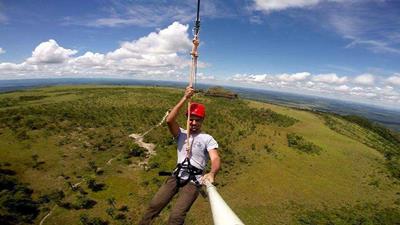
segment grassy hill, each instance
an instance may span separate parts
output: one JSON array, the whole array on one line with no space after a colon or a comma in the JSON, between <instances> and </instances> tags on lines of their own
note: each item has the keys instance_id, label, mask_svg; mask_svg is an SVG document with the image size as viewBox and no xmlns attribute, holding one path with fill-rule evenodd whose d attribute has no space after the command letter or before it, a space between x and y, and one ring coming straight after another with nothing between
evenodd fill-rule
<instances>
[{"instance_id":1,"label":"grassy hill","mask_svg":"<svg viewBox=\"0 0 400 225\"><path fill-rule=\"evenodd\" d=\"M142 133L159 122L167 110L175 104L183 94L183 90L154 87L91 86L59 86L0 94L0 224L39 224L45 216L44 224L136 224L152 196L166 178L158 176L158 171L172 171L176 162L176 147L165 124L153 130L145 137L145 141L156 144L156 156L151 157L146 168L139 165L147 155L127 136L132 133ZM398 134L389 135L380 129L353 118L344 118L329 114L322 114L240 99L229 99L205 96L200 93L194 98L207 106L207 117L202 127L219 141L223 167L217 178L219 192L243 221L248 224L399 224L400 212L399 149ZM213 223L207 199L199 197L187 218L187 224L199 225ZM154 224L166 224L169 208L163 212ZM182 126L186 123L182 115L178 120Z\"/></svg>"}]
</instances>

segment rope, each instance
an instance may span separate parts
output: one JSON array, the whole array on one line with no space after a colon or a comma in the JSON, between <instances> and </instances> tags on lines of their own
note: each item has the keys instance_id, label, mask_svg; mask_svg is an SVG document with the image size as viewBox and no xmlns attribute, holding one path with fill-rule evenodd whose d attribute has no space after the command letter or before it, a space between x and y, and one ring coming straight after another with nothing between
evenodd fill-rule
<instances>
[{"instance_id":1,"label":"rope","mask_svg":"<svg viewBox=\"0 0 400 225\"><path fill-rule=\"evenodd\" d=\"M141 137L144 137L146 135L155 128L160 126L165 120L169 113L169 111L166 111L165 115L164 116L160 122L154 126L152 127L147 131L142 134Z\"/></svg>"},{"instance_id":2,"label":"rope","mask_svg":"<svg viewBox=\"0 0 400 225\"><path fill-rule=\"evenodd\" d=\"M200 0L198 0L197 9L197 14L195 24L193 31L194 37L192 41L193 45L192 50L190 54L192 59L191 63L191 67L189 77L189 86L193 87L193 82L195 82L197 71L198 49L199 44L199 40L200 20L199 12L200 10ZM186 158L190 158L191 154L190 132L190 118L191 110L190 112L192 100L190 99L189 98L187 112L188 112L187 121L187 125L186 123L187 128L186 147Z\"/></svg>"}]
</instances>

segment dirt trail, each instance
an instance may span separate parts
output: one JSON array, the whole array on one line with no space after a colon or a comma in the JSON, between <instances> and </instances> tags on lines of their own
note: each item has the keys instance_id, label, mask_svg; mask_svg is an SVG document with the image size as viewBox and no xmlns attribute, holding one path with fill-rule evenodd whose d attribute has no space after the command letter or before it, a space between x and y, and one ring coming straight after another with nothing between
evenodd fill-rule
<instances>
[{"instance_id":1,"label":"dirt trail","mask_svg":"<svg viewBox=\"0 0 400 225\"><path fill-rule=\"evenodd\" d=\"M136 144L140 145L139 146L144 148L148 150L144 160L143 161L139 163L139 167L147 167L149 159L153 156L156 155L156 151L154 150L156 146L155 144L151 143L146 143L143 141L144 135L140 134L132 134L128 136L132 138L133 138Z\"/></svg>"},{"instance_id":2,"label":"dirt trail","mask_svg":"<svg viewBox=\"0 0 400 225\"><path fill-rule=\"evenodd\" d=\"M55 205L45 217L41 220L39 225L42 225L44 222L52 213L57 207L57 205Z\"/></svg>"},{"instance_id":3,"label":"dirt trail","mask_svg":"<svg viewBox=\"0 0 400 225\"><path fill-rule=\"evenodd\" d=\"M106 164L109 165L111 165L111 163L114 159L118 158L121 154L118 154L118 155L112 158L108 161L107 162Z\"/></svg>"},{"instance_id":4,"label":"dirt trail","mask_svg":"<svg viewBox=\"0 0 400 225\"><path fill-rule=\"evenodd\" d=\"M139 167L143 167L146 169L148 164L149 158L157 154L156 153L155 149L156 145L152 143L145 143L143 140L145 135L146 135L151 131L156 128L162 125L169 113L169 111L167 111L159 123L155 125L148 130L142 134L136 134L134 133L128 136L134 139L135 143L144 148L148 150L144 160L143 161L139 163Z\"/></svg>"}]
</instances>

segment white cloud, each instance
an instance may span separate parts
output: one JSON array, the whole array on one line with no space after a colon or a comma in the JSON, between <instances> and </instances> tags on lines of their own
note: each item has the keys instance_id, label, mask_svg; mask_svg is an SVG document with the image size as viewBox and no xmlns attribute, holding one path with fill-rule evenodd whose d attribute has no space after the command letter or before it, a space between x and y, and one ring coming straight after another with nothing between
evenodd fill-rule
<instances>
[{"instance_id":1,"label":"white cloud","mask_svg":"<svg viewBox=\"0 0 400 225\"><path fill-rule=\"evenodd\" d=\"M262 82L267 80L268 75L267 74L263 74L261 75L252 75L252 79L253 77L254 82Z\"/></svg>"},{"instance_id":2,"label":"white cloud","mask_svg":"<svg viewBox=\"0 0 400 225\"><path fill-rule=\"evenodd\" d=\"M328 14L328 21L330 25L332 25L335 30L346 38L353 38L362 35L363 32L362 29L364 22L361 18L353 14L354 15L349 15L342 13L331 13L333 14Z\"/></svg>"},{"instance_id":3,"label":"white cloud","mask_svg":"<svg viewBox=\"0 0 400 225\"><path fill-rule=\"evenodd\" d=\"M119 6L115 7L116 12L112 12L111 16L96 19L96 20L88 22L87 25L92 26L100 26L113 27L134 25L135 26L152 27L162 25L165 20L171 19L177 21L185 23L191 21L192 17L192 13L191 8L187 7L177 7L172 4L168 5L156 4L158 5L146 4L148 5L132 4L128 3L126 4L119 4Z\"/></svg>"},{"instance_id":4,"label":"white cloud","mask_svg":"<svg viewBox=\"0 0 400 225\"><path fill-rule=\"evenodd\" d=\"M216 80L214 76L210 75L206 75L202 73L198 73L197 75L197 79L199 80L208 81L206 80L211 81Z\"/></svg>"},{"instance_id":5,"label":"white cloud","mask_svg":"<svg viewBox=\"0 0 400 225\"><path fill-rule=\"evenodd\" d=\"M375 77L371 74L363 74L361 75L360 75L355 78L354 78L353 82L357 84L366 85L373 85L375 81Z\"/></svg>"},{"instance_id":6,"label":"white cloud","mask_svg":"<svg viewBox=\"0 0 400 225\"><path fill-rule=\"evenodd\" d=\"M345 2L349 0L253 0L255 9L268 12L275 11L285 10L289 8L300 8L311 7L322 3L329 2Z\"/></svg>"},{"instance_id":7,"label":"white cloud","mask_svg":"<svg viewBox=\"0 0 400 225\"><path fill-rule=\"evenodd\" d=\"M188 25L183 25L175 21L173 24L162 30L157 33L153 32L147 36L131 42L124 42L120 48L108 54L107 57L114 59L132 58L133 57L137 58L144 54L158 55L162 55L175 54L179 52L184 52L191 48L191 43L187 32L188 28Z\"/></svg>"},{"instance_id":8,"label":"white cloud","mask_svg":"<svg viewBox=\"0 0 400 225\"><path fill-rule=\"evenodd\" d=\"M290 83L296 82L300 82L306 80L311 74L307 72L299 72L301 73L288 74L284 73L284 74L271 75L267 74L237 74L231 77L230 80L240 82L251 83L266 84L270 86L285 86L289 84Z\"/></svg>"},{"instance_id":9,"label":"white cloud","mask_svg":"<svg viewBox=\"0 0 400 225\"><path fill-rule=\"evenodd\" d=\"M35 77L50 77L73 76L84 77L88 76L93 77L131 77L147 79L168 79L172 77L176 77L182 74L187 74L187 68L190 64L190 59L189 52L192 44L188 32L188 26L175 22L169 26L156 32L153 32L136 40L122 43L118 49L105 53L98 53L89 51L83 54L78 56L76 50L65 48L61 46L54 40L50 40L39 44L34 50L31 57L19 64L5 62L0 64L0 79L10 79L16 76ZM212 76L199 75L199 79L212 79ZM199 66L206 66L203 62L199 61Z\"/></svg>"},{"instance_id":10,"label":"white cloud","mask_svg":"<svg viewBox=\"0 0 400 225\"><path fill-rule=\"evenodd\" d=\"M398 30L400 17L397 8L392 6L392 4L384 4L385 0L252 0L253 4L253 9L268 13L290 9L301 8L316 9L311 12L309 21L314 21L330 31L335 31L350 42L344 47L349 48L354 48L358 47L367 49L372 52L383 54L400 54L399 39L400 36ZM308 16L301 16L302 21ZM290 17L296 17L296 14L291 14ZM330 3L338 3L336 4L328 4Z\"/></svg>"},{"instance_id":11,"label":"white cloud","mask_svg":"<svg viewBox=\"0 0 400 225\"><path fill-rule=\"evenodd\" d=\"M263 22L262 18L260 16L254 15L249 18L250 23L255 24L262 24Z\"/></svg>"},{"instance_id":12,"label":"white cloud","mask_svg":"<svg viewBox=\"0 0 400 225\"><path fill-rule=\"evenodd\" d=\"M301 73L289 74L282 74L278 76L279 79L283 81L289 82L300 81L304 80L311 75L309 72L299 72Z\"/></svg>"},{"instance_id":13,"label":"white cloud","mask_svg":"<svg viewBox=\"0 0 400 225\"><path fill-rule=\"evenodd\" d=\"M151 3L143 4L136 2L121 2L115 1L110 3L110 12L95 19L75 18L67 17L64 23L68 25L73 24L98 27L114 27L131 26L154 27L163 25L166 21L171 20L186 23L192 19L189 7L177 7L172 4L164 5L166 4L153 4Z\"/></svg>"},{"instance_id":14,"label":"white cloud","mask_svg":"<svg viewBox=\"0 0 400 225\"><path fill-rule=\"evenodd\" d=\"M105 64L106 63L104 54L88 52L87 52L83 55L73 59L71 62L71 63L75 63L84 66L100 66Z\"/></svg>"},{"instance_id":15,"label":"white cloud","mask_svg":"<svg viewBox=\"0 0 400 225\"><path fill-rule=\"evenodd\" d=\"M363 91L364 89L364 88L356 86L356 87L351 88L351 91Z\"/></svg>"},{"instance_id":16,"label":"white cloud","mask_svg":"<svg viewBox=\"0 0 400 225\"><path fill-rule=\"evenodd\" d=\"M14 78L18 77L23 78L32 78L32 73L36 72L39 69L37 65L33 65L25 63L26 62L18 64L5 62L6 63L0 63L0 79L5 78L9 79L10 78ZM1 77L4 73L7 77Z\"/></svg>"},{"instance_id":17,"label":"white cloud","mask_svg":"<svg viewBox=\"0 0 400 225\"><path fill-rule=\"evenodd\" d=\"M347 48L362 47L376 53L381 53L400 54L399 41L398 28L399 15L397 9L389 4L382 4L383 0L376 0L374 1L343 1L343 4L337 6L337 7L326 9L324 14L326 17L327 22L321 24L329 24L328 28L334 30L344 38L349 40L351 42L345 46Z\"/></svg>"},{"instance_id":18,"label":"white cloud","mask_svg":"<svg viewBox=\"0 0 400 225\"><path fill-rule=\"evenodd\" d=\"M349 91L350 89L351 88L346 85L342 85L334 88L336 91L345 92Z\"/></svg>"},{"instance_id":19,"label":"white cloud","mask_svg":"<svg viewBox=\"0 0 400 225\"><path fill-rule=\"evenodd\" d=\"M315 84L314 82L310 81L309 80L306 84L306 85L308 88L312 88Z\"/></svg>"},{"instance_id":20,"label":"white cloud","mask_svg":"<svg viewBox=\"0 0 400 225\"><path fill-rule=\"evenodd\" d=\"M397 86L400 86L400 75L395 75L390 77L387 79L388 84L389 83Z\"/></svg>"},{"instance_id":21,"label":"white cloud","mask_svg":"<svg viewBox=\"0 0 400 225\"><path fill-rule=\"evenodd\" d=\"M235 81L243 83L266 83L269 81L273 81L277 78L275 76L271 76L266 74L255 75L249 74L236 74L229 78L233 81Z\"/></svg>"},{"instance_id":22,"label":"white cloud","mask_svg":"<svg viewBox=\"0 0 400 225\"><path fill-rule=\"evenodd\" d=\"M0 54L4 54L6 51L0 47Z\"/></svg>"},{"instance_id":23,"label":"white cloud","mask_svg":"<svg viewBox=\"0 0 400 225\"><path fill-rule=\"evenodd\" d=\"M9 63L0 63L0 71L3 71L16 70L19 68L19 64Z\"/></svg>"},{"instance_id":24,"label":"white cloud","mask_svg":"<svg viewBox=\"0 0 400 225\"><path fill-rule=\"evenodd\" d=\"M99 27L115 27L130 26L153 27L157 27L177 21L181 23L193 22L193 16L196 11L197 4L191 1L170 0L168 1L110 1L108 5L108 10L102 10L98 17L89 16L78 18L65 17L64 25L79 25ZM201 7L201 15L208 18L225 17L231 16L231 10L224 1L203 0Z\"/></svg>"},{"instance_id":25,"label":"white cloud","mask_svg":"<svg viewBox=\"0 0 400 225\"><path fill-rule=\"evenodd\" d=\"M349 48L357 46L365 46L368 50L369 48L372 52L379 53L393 53L400 54L400 49L394 47L390 47L388 43L386 42L374 40L366 40L356 39L352 37L349 37L349 39L353 39L351 43L346 46L346 48Z\"/></svg>"},{"instance_id":26,"label":"white cloud","mask_svg":"<svg viewBox=\"0 0 400 225\"><path fill-rule=\"evenodd\" d=\"M234 81L252 83L267 84L273 86L284 86L294 82L298 82L305 81L311 74L307 72L300 72L302 73L286 74L279 74L275 75L263 74L237 74L231 77L230 79Z\"/></svg>"},{"instance_id":27,"label":"white cloud","mask_svg":"<svg viewBox=\"0 0 400 225\"><path fill-rule=\"evenodd\" d=\"M332 73L328 74L321 74L316 76L312 78L313 81L318 82L328 83L337 84L341 84L346 83L348 79L347 78L346 76L340 77L338 77L335 73Z\"/></svg>"},{"instance_id":28,"label":"white cloud","mask_svg":"<svg viewBox=\"0 0 400 225\"><path fill-rule=\"evenodd\" d=\"M389 85L384 85L389 83L395 86L400 80L400 75L396 74L388 79L383 79L370 74L363 74L352 79L345 76L339 76L333 73L329 74L323 74L313 75L307 72L302 73L269 75L267 74L237 74L228 79L238 85L255 85L260 88L261 87L283 91L305 94L305 93L314 95L338 98L368 101L372 101L380 104L385 103L393 104L400 101L400 90L397 89Z\"/></svg>"},{"instance_id":29,"label":"white cloud","mask_svg":"<svg viewBox=\"0 0 400 225\"><path fill-rule=\"evenodd\" d=\"M180 55L189 52L191 46L191 42L188 35L188 25L183 25L177 22L175 22L157 33L153 32L146 36L131 42L126 42L121 45L121 47L112 52L106 53L106 59L109 60L112 65L116 65L118 70L139 72L144 73L149 70L169 72L172 70L180 70L188 66L187 58L188 54Z\"/></svg>"},{"instance_id":30,"label":"white cloud","mask_svg":"<svg viewBox=\"0 0 400 225\"><path fill-rule=\"evenodd\" d=\"M310 6L318 4L321 0L254 0L255 5L256 9L261 10L267 11L279 10L283 10L289 8L298 8Z\"/></svg>"},{"instance_id":31,"label":"white cloud","mask_svg":"<svg viewBox=\"0 0 400 225\"><path fill-rule=\"evenodd\" d=\"M40 63L47 64L62 63L68 60L71 56L76 54L77 50L66 49L62 47L60 47L56 41L52 39L48 40L50 41L40 43L32 53L32 57L31 57L26 61L33 64L42 64Z\"/></svg>"}]
</instances>

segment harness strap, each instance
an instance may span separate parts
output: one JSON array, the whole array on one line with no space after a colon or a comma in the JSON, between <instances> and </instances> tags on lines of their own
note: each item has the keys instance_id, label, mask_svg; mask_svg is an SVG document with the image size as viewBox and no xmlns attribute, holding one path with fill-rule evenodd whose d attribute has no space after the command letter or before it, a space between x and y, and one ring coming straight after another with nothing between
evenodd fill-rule
<instances>
[{"instance_id":1,"label":"harness strap","mask_svg":"<svg viewBox=\"0 0 400 225\"><path fill-rule=\"evenodd\" d=\"M176 167L173 172L173 174L176 178L178 187L181 187L186 185L189 181L193 181L194 182L196 186L202 186L196 178L196 175L200 175L203 174L203 170L199 169L194 166L190 164L190 162L189 158L185 158L185 159L182 163L178 163ZM182 179L180 176L182 170L186 171L188 174L188 178L186 179Z\"/></svg>"}]
</instances>

